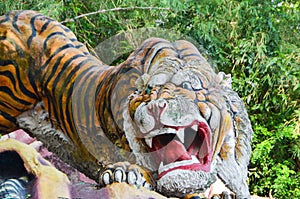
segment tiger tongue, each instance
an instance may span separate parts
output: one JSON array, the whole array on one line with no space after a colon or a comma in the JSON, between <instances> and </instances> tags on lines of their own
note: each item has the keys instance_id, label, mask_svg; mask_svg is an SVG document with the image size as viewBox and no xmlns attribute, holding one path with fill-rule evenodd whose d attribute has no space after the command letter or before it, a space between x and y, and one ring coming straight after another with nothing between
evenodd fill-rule
<instances>
[{"instance_id":1,"label":"tiger tongue","mask_svg":"<svg viewBox=\"0 0 300 199\"><path fill-rule=\"evenodd\" d=\"M167 144L168 145L163 146L158 142L153 141L153 148L152 155L154 158L158 166L162 161L164 164L168 164L177 161L186 160L190 160L191 158L184 146L181 142L176 140L172 140L172 141Z\"/></svg>"}]
</instances>

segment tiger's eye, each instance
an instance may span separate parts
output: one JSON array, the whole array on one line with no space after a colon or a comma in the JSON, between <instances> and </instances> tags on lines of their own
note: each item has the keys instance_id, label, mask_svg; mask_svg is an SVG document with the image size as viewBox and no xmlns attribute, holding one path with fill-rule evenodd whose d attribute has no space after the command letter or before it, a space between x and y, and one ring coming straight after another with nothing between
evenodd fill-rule
<instances>
[{"instance_id":1,"label":"tiger's eye","mask_svg":"<svg viewBox=\"0 0 300 199\"><path fill-rule=\"evenodd\" d=\"M148 86L146 89L146 94L150 95L151 93L152 87Z\"/></svg>"},{"instance_id":2,"label":"tiger's eye","mask_svg":"<svg viewBox=\"0 0 300 199\"><path fill-rule=\"evenodd\" d=\"M137 89L135 89L134 94L141 94L141 91Z\"/></svg>"},{"instance_id":3,"label":"tiger's eye","mask_svg":"<svg viewBox=\"0 0 300 199\"><path fill-rule=\"evenodd\" d=\"M192 86L190 82L183 82L182 85L183 88L189 90L193 90Z\"/></svg>"}]
</instances>

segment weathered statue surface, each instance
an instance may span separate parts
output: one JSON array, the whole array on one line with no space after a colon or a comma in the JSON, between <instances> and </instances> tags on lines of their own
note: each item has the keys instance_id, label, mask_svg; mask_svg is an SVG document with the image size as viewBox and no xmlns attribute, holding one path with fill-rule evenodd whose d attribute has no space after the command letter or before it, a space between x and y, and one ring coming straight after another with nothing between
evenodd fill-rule
<instances>
[{"instance_id":1,"label":"weathered statue surface","mask_svg":"<svg viewBox=\"0 0 300 199\"><path fill-rule=\"evenodd\" d=\"M2 135L21 128L44 143L48 148L73 166L104 186L117 182L123 182L156 190L166 196L181 197L206 192L217 179L222 181L237 198L250 198L247 182L247 170L251 149L250 145L252 134L251 125L242 100L232 89L230 76L221 72L216 73L195 47L190 43L183 40L172 42L157 38L151 38L147 40L129 56L127 60L117 66L108 66L90 54L84 45L80 43L69 29L54 20L32 11L13 11L0 18L0 128ZM30 163L26 168L29 173L34 171Z\"/></svg>"}]
</instances>

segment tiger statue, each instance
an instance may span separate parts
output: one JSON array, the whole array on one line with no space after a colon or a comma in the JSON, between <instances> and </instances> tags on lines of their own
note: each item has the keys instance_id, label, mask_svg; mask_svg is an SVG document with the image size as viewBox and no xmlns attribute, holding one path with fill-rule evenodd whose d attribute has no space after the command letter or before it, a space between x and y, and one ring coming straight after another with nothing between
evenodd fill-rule
<instances>
[{"instance_id":1,"label":"tiger statue","mask_svg":"<svg viewBox=\"0 0 300 199\"><path fill-rule=\"evenodd\" d=\"M251 149L252 128L244 105L237 93L232 90L230 77L222 72L216 73L191 42L182 40L171 42L157 38L149 38L123 62L117 66L107 66L89 52L84 44L80 43L69 29L58 22L35 11L11 11L0 18L0 133L5 134L20 128L45 143L47 147L73 166L104 186L117 182L124 182L153 189L167 196L184 197L190 195L193 199L195 193L202 193L211 187L216 180L221 180L238 199L250 197L247 182L247 170Z\"/></svg>"}]
</instances>

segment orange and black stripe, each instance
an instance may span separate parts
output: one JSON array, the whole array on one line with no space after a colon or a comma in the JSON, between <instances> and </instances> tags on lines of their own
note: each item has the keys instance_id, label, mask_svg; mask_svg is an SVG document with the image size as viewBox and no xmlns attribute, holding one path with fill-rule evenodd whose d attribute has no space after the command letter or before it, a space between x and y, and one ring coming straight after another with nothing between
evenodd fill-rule
<instances>
[{"instance_id":1,"label":"orange and black stripe","mask_svg":"<svg viewBox=\"0 0 300 199\"><path fill-rule=\"evenodd\" d=\"M91 56L85 46L77 40L73 33L67 28L59 23L34 11L13 11L0 18L0 123L0 129L1 133L7 133L18 128L16 121L16 117L23 112L32 108L37 102L42 100L49 114L50 120L55 127L60 129L68 135L74 141L78 140L74 118L74 114L84 114L72 112L72 97L74 82L83 80L88 84L94 84L98 82L97 77L101 76L105 67L102 62ZM88 118L90 125L95 123L96 118ZM84 110L89 114L89 110ZM92 74L93 78L90 78Z\"/></svg>"},{"instance_id":2,"label":"orange and black stripe","mask_svg":"<svg viewBox=\"0 0 300 199\"><path fill-rule=\"evenodd\" d=\"M101 132L106 134L111 138L113 142L124 135L119 135L121 129L114 120L115 116L111 109L112 103L116 103L110 99L117 81L124 74L131 70L135 76L136 70L129 67L120 67L107 66L90 54L85 46L77 40L73 33L66 27L54 20L36 12L32 11L13 11L0 18L0 129L1 133L7 133L18 128L16 118L21 113L33 108L38 101L43 101L45 108L49 115L50 121L55 128L59 129L63 132L75 143L80 144L80 138L92 140L99 135L92 135ZM126 98L128 94L127 90L123 88L123 102ZM129 88L132 83L129 85L124 82L125 86ZM122 96L116 96L118 102ZM124 81L128 81L127 77Z\"/></svg>"}]
</instances>

